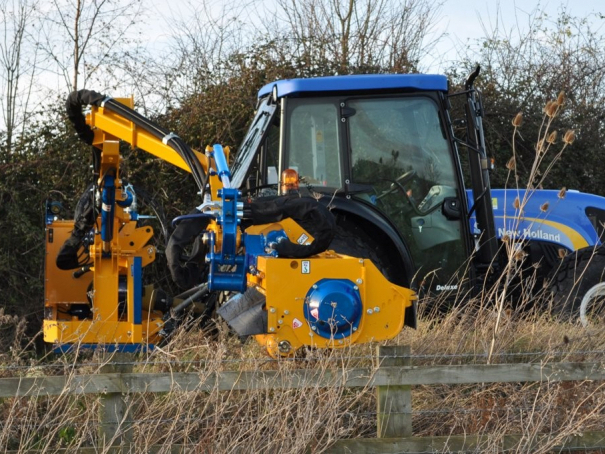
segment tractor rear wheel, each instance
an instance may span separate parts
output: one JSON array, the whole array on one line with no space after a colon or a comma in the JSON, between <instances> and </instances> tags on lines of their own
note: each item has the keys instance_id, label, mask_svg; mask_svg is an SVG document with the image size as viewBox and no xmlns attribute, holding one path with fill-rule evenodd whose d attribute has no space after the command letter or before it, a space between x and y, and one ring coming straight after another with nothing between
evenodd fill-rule
<instances>
[{"instance_id":1,"label":"tractor rear wheel","mask_svg":"<svg viewBox=\"0 0 605 454\"><path fill-rule=\"evenodd\" d=\"M361 228L354 224L349 222L337 223L334 237L329 249L341 254L359 258L368 259L372 262L389 282L407 288L412 288L411 282L413 278L404 271L407 269L414 269L410 266L407 268L405 263L398 266L391 260L385 245L375 240ZM417 326L417 306L415 301L412 305L405 309L405 325L415 329ZM402 256L402 260L408 260L411 264L411 258Z\"/></svg>"},{"instance_id":2,"label":"tractor rear wheel","mask_svg":"<svg viewBox=\"0 0 605 454\"><path fill-rule=\"evenodd\" d=\"M566 256L556 270L551 289L553 293L553 311L564 319L574 322L579 322L584 326L601 320L605 315L605 245L597 248L590 247L581 249Z\"/></svg>"},{"instance_id":3,"label":"tractor rear wheel","mask_svg":"<svg viewBox=\"0 0 605 454\"><path fill-rule=\"evenodd\" d=\"M368 259L376 266L389 281L393 282L390 268L381 254L380 247L360 229L349 225L345 227L341 225L337 225L335 232L334 238L330 244L329 249L341 254L359 258Z\"/></svg>"}]
</instances>

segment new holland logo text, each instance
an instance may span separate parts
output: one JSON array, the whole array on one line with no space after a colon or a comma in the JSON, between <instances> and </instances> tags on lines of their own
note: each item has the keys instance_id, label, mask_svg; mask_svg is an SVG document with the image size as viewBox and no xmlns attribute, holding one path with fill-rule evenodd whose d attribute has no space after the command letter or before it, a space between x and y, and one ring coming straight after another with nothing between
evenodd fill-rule
<instances>
[{"instance_id":1,"label":"new holland logo text","mask_svg":"<svg viewBox=\"0 0 605 454\"><path fill-rule=\"evenodd\" d=\"M529 238L546 240L561 243L561 233L551 233L545 232L540 229L533 230L529 228L519 229L518 230L498 228L498 233L499 237L508 236L514 239L525 239Z\"/></svg>"}]
</instances>

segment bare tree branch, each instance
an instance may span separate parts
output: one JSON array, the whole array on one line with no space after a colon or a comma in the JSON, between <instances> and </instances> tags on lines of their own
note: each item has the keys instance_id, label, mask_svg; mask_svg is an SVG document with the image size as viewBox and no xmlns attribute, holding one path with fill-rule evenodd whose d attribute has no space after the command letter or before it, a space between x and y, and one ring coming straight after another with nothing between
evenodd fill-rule
<instances>
[{"instance_id":1,"label":"bare tree branch","mask_svg":"<svg viewBox=\"0 0 605 454\"><path fill-rule=\"evenodd\" d=\"M0 89L0 99L2 103L2 116L5 129L5 150L10 154L13 148L17 128L20 124L24 127L26 121L29 96L22 99L22 77L33 76L35 72L37 54L31 55L27 53L26 47L29 36L28 27L32 24L37 5L35 1L30 2L26 0L17 1L3 0L0 4L0 13L2 32L2 40L0 44L0 76L2 80L2 85Z\"/></svg>"},{"instance_id":2,"label":"bare tree branch","mask_svg":"<svg viewBox=\"0 0 605 454\"><path fill-rule=\"evenodd\" d=\"M45 23L45 39L38 45L55 65L55 72L61 74L70 90L78 89L87 84L91 77L97 73L100 68L106 67L110 59L115 58L120 66L119 56L127 52L128 46L132 44L132 38L128 37L130 30L134 27L142 12L142 0L67 0L53 0L54 7Z\"/></svg>"},{"instance_id":3,"label":"bare tree branch","mask_svg":"<svg viewBox=\"0 0 605 454\"><path fill-rule=\"evenodd\" d=\"M431 40L429 37L438 18L441 2L433 0L276 0L282 15L279 33L290 38L300 49L300 54L312 59L321 58L325 61L335 62L331 72L337 73L389 71L406 72L418 70L420 60L436 43L440 39L440 35Z\"/></svg>"}]
</instances>

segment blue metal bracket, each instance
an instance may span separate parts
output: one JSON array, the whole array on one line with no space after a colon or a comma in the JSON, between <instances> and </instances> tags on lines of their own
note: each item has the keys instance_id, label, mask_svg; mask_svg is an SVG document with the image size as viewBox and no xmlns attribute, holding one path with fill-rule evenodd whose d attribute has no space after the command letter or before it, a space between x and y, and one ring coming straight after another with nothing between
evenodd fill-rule
<instances>
[{"instance_id":1,"label":"blue metal bracket","mask_svg":"<svg viewBox=\"0 0 605 454\"><path fill-rule=\"evenodd\" d=\"M216 240L214 234L210 231L209 238L210 253L206 256L210 264L210 270L208 280L208 284L210 291L223 290L230 290L243 292L246 288L246 279L245 256L237 254L237 237L239 221L238 206L239 190L231 188L224 188L217 193L222 198L222 209L220 214L217 219L217 224L221 226L222 232L222 247L218 254L214 252ZM220 267L225 265L230 266L235 266L235 270L229 271L221 271Z\"/></svg>"},{"instance_id":2,"label":"blue metal bracket","mask_svg":"<svg viewBox=\"0 0 605 454\"><path fill-rule=\"evenodd\" d=\"M133 310L134 318L133 323L139 325L142 323L142 290L143 286L142 277L142 258L138 256L133 258L133 263L131 267L131 279L133 279L133 303L134 307Z\"/></svg>"},{"instance_id":3,"label":"blue metal bracket","mask_svg":"<svg viewBox=\"0 0 605 454\"><path fill-rule=\"evenodd\" d=\"M222 250L220 255L214 254L215 240L215 236L213 232L209 232L209 241L210 253L206 256L210 264L210 268L208 278L208 287L210 291L233 291L244 292L246 289L246 269L244 265L245 255L234 255L230 261L229 265L235 266L235 270L229 271L221 271L220 268L223 264L221 258L224 255ZM223 250L224 250L225 243L223 241Z\"/></svg>"}]
</instances>

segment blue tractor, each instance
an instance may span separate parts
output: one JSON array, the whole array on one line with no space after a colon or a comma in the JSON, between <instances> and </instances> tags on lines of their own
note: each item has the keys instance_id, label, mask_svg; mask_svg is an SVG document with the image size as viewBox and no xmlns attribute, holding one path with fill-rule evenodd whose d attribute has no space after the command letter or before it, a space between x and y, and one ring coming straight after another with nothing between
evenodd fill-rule
<instances>
[{"instance_id":1,"label":"blue tractor","mask_svg":"<svg viewBox=\"0 0 605 454\"><path fill-rule=\"evenodd\" d=\"M586 325L591 316L597 316L605 293L605 248L602 243L605 236L605 198L573 190L537 190L493 189L491 193L496 235L499 241L510 241L521 249L526 268L532 267L540 287L543 282L549 284L553 299L553 308L556 313ZM475 219L471 216L471 226L477 236L480 232L476 225ZM525 201L522 212L515 201ZM472 192L467 191L469 204L472 200Z\"/></svg>"},{"instance_id":2,"label":"blue tractor","mask_svg":"<svg viewBox=\"0 0 605 454\"><path fill-rule=\"evenodd\" d=\"M490 164L483 137L481 96L473 83L479 72L478 68L467 80L463 92L450 93L447 77L438 75L359 75L283 80L268 84L259 91L257 112L233 165L233 184L250 197L265 197L293 190L284 186L283 172L295 171L299 180L298 193L314 196L329 208L336 218L336 234L330 248L348 255L370 258L391 282L418 290L420 294L446 297L476 293L496 279L506 260L502 241L511 241L523 254L524 268L535 270L542 290L544 278L550 280L554 298L554 308L560 313L585 320L588 313L586 301L580 310L585 295L596 297L603 293L605 250L601 243L604 234L605 198L573 191L565 192L541 190L491 189L489 177ZM457 119L452 112L452 98L462 99L464 112ZM523 214L514 209L514 199L526 200ZM465 133L455 132L454 124L465 124ZM406 324L413 325L416 317L406 315ZM472 183L465 189L464 176Z\"/></svg>"}]
</instances>

